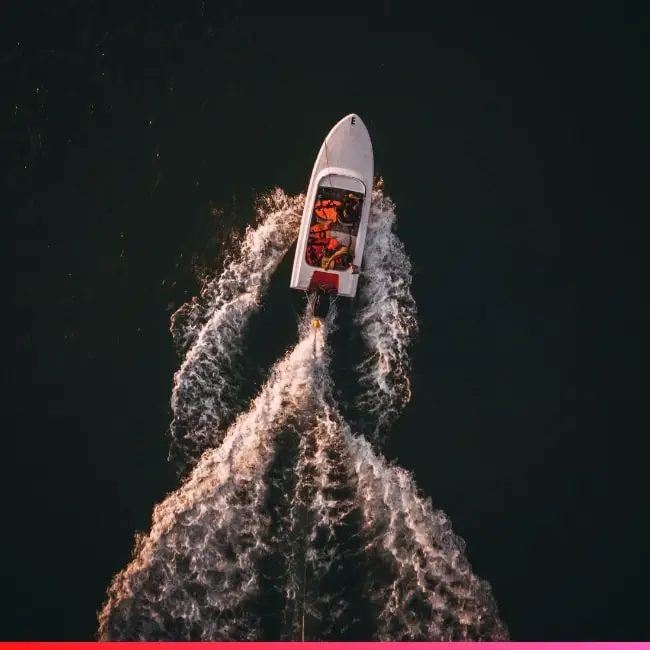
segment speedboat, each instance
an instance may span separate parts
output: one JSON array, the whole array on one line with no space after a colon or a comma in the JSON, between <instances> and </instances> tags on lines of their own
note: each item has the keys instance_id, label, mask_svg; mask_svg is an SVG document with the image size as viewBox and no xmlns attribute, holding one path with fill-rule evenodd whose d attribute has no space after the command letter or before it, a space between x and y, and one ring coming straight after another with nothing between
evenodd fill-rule
<instances>
[{"instance_id":1,"label":"speedboat","mask_svg":"<svg viewBox=\"0 0 650 650\"><path fill-rule=\"evenodd\" d=\"M330 300L339 296L353 298L356 294L368 226L372 195L374 165L372 145L367 128L357 114L350 114L336 124L324 140L314 166L306 196L291 278L290 287L308 293L316 322L326 316Z\"/></svg>"}]
</instances>

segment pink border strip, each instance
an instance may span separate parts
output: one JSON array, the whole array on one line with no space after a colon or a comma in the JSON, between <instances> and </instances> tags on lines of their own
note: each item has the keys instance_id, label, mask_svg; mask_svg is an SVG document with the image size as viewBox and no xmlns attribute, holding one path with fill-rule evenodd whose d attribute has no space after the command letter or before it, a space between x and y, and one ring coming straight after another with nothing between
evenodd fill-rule
<instances>
[{"instance_id":1,"label":"pink border strip","mask_svg":"<svg viewBox=\"0 0 650 650\"><path fill-rule=\"evenodd\" d=\"M295 641L291 642L261 642L252 644L263 650L279 650L292 647L296 643L306 650L315 650L325 648L341 650L348 650L352 647L361 649L366 648L384 649L394 647L414 646L421 648L428 646L438 648L452 648L456 650L476 650L476 642L435 643L426 641L422 642L384 643L374 642L354 643L332 642L334 643L307 641L302 643ZM618 647L627 650L650 650L650 642L639 642L627 643L614 641L570 643L557 642L547 643L531 643L512 641L488 642L491 650L497 650L515 645L523 650L543 648L552 648L556 650L579 648L585 650L592 648L599 650L613 650ZM226 643L162 642L136 642L119 643L140 648L148 645L169 650L176 648L180 650L198 650L202 648L222 648L226 650L243 650L250 647L251 643L233 641ZM55 650L70 647L80 650L95 648L99 645L113 646L113 643L74 642L0 642L0 648L9 650L13 648L24 650L41 648Z\"/></svg>"}]
</instances>

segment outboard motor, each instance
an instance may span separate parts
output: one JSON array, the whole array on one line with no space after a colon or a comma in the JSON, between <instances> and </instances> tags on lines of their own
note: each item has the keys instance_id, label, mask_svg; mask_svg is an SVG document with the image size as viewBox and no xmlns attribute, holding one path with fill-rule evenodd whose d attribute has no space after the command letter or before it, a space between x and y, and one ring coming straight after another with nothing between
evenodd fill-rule
<instances>
[{"instance_id":1,"label":"outboard motor","mask_svg":"<svg viewBox=\"0 0 650 650\"><path fill-rule=\"evenodd\" d=\"M331 292L321 288L318 288L315 293L313 309L313 314L314 318L325 319L328 314L331 302Z\"/></svg>"}]
</instances>

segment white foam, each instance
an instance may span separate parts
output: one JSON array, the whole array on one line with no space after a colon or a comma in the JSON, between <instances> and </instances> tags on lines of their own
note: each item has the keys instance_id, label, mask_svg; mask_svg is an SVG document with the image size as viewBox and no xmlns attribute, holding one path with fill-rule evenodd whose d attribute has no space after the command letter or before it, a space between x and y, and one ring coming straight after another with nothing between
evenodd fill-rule
<instances>
[{"instance_id":1,"label":"white foam","mask_svg":"<svg viewBox=\"0 0 650 650\"><path fill-rule=\"evenodd\" d=\"M175 376L171 403L174 416L171 424L172 454L177 462L190 464L198 458L203 451L218 444L224 432L224 428L234 415L236 380L233 365L241 350L242 340L249 318L257 309L272 275L297 235L304 196L288 197L280 188L269 194L262 196L257 205L257 224L247 228L237 254L229 257L222 272L205 283L200 296L180 308L172 317L172 332L179 341L188 348L185 358Z\"/></svg>"},{"instance_id":2,"label":"white foam","mask_svg":"<svg viewBox=\"0 0 650 650\"><path fill-rule=\"evenodd\" d=\"M372 588L371 597L380 607L378 634L379 640L492 640L507 639L507 630L499 619L489 585L474 574L466 558L464 541L453 533L449 519L442 510L434 510L430 499L421 497L410 473L398 467L390 466L374 452L368 441L346 431L345 436L357 477L357 496L364 520L368 552L384 558L393 575L392 581Z\"/></svg>"},{"instance_id":3,"label":"white foam","mask_svg":"<svg viewBox=\"0 0 650 650\"><path fill-rule=\"evenodd\" d=\"M151 532L137 541L133 561L115 577L109 590L109 597L99 617L99 637L105 640L166 638L199 639L257 638L259 622L242 607L245 600L256 593L259 583L256 561L269 550L265 541L269 521L264 505L267 494L266 474L274 454L274 443L277 432L290 417L305 409L315 390L314 382L323 354L323 332L311 332L307 322L303 322L301 341L272 369L270 378L245 414L241 415L229 429L220 446L205 452L186 482L154 509Z\"/></svg>"},{"instance_id":4,"label":"white foam","mask_svg":"<svg viewBox=\"0 0 650 650\"><path fill-rule=\"evenodd\" d=\"M374 191L363 264L364 274L360 289L360 308L355 318L369 352L368 356L360 365L361 381L364 391L358 400L365 412L374 416L376 424L375 433L377 437L384 433L409 401L411 396L409 372L410 364L408 349L412 338L417 331L416 305L411 293L411 265L403 244L394 232L396 221L395 205L389 197L385 196L380 182Z\"/></svg>"},{"instance_id":5,"label":"white foam","mask_svg":"<svg viewBox=\"0 0 650 650\"><path fill-rule=\"evenodd\" d=\"M489 586L474 574L465 557L465 543L453 533L447 516L419 494L410 473L388 464L364 438L353 434L336 407L329 375L327 336L335 327L335 308L321 329L312 329L307 315L300 321L298 344L272 368L269 379L246 412L238 416L224 435L220 432L229 380L228 367L239 350L241 330L290 240L291 215L302 197L290 198L276 192L274 202L281 207L262 216L258 228L249 230L244 240L250 242L240 258L231 260L221 277L203 290L208 312L190 314L187 336L191 344L174 386L175 421L186 420L200 450L207 447L185 484L154 509L151 533L138 539L132 562L114 578L100 618L100 639L257 640L263 632L259 612L248 605L261 592L260 560L287 547L286 536L302 538L302 548L294 548L285 557L288 574L282 590L289 601L303 598L312 618L328 618L319 629L324 638L345 632L357 603L345 601L345 590L330 594L322 586L338 572L380 565L381 583L370 580L365 588L377 613L376 637L382 640L506 639L507 631L498 617ZM410 397L407 348L415 329L415 305L410 293L410 263L394 233L395 207L379 188L374 194L373 229L366 248L369 277L362 292L362 307L357 320L372 355L362 365L366 401L370 400L379 427L388 425ZM295 489L287 498L287 512L268 512L269 472L276 454L280 432L298 427ZM359 513L359 552L340 552L354 514ZM270 533L272 514L281 517L280 534ZM258 264L255 278L251 280L249 264ZM259 261L268 252L276 262ZM310 573L300 573L305 561Z\"/></svg>"}]
</instances>

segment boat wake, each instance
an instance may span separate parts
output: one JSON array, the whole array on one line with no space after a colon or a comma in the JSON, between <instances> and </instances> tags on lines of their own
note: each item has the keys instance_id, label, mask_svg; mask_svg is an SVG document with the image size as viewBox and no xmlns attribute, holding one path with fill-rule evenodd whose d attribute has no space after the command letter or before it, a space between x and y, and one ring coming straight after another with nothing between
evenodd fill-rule
<instances>
[{"instance_id":1,"label":"boat wake","mask_svg":"<svg viewBox=\"0 0 650 650\"><path fill-rule=\"evenodd\" d=\"M175 342L185 356L175 376L171 401L174 417L170 428L172 439L170 457L183 473L197 461L203 451L220 443L228 425L236 414L239 406L235 397L237 386L237 362L242 352L243 334L250 318L259 308L261 298L268 286L273 273L293 242L303 208L304 196L288 197L281 189L259 198L255 225L247 228L237 248L238 253L226 257L224 271L219 275L204 281L200 296L185 304L172 315L171 332Z\"/></svg>"},{"instance_id":2,"label":"boat wake","mask_svg":"<svg viewBox=\"0 0 650 650\"><path fill-rule=\"evenodd\" d=\"M365 389L358 401L363 411L374 419L374 429L371 433L373 438L380 440L411 398L409 371L411 367L407 349L417 331L416 306L410 290L411 280L411 264L403 245L394 231L396 220L395 206L389 197L384 196L381 181L373 192L372 210L368 228L367 247L364 258L364 281L360 286L360 306L355 319L369 354L359 366L361 386Z\"/></svg>"},{"instance_id":3,"label":"boat wake","mask_svg":"<svg viewBox=\"0 0 650 650\"><path fill-rule=\"evenodd\" d=\"M185 357L174 381L172 447L178 457L193 468L181 487L155 508L150 533L137 537L132 560L113 580L98 620L100 640L352 640L487 640L508 638L488 584L472 573L462 540L454 535L447 517L419 494L411 474L390 464L342 417L333 395L328 337L336 327L337 311L332 309L322 329L312 329L307 313L298 324L298 342L272 368L268 379L247 410L238 414L230 383L233 360L241 353L242 333L297 231L302 197L288 197L278 189L260 201L258 224L244 235L240 255L227 260L223 274L206 283L200 298L187 305L171 319L175 338L184 345ZM357 323L368 348L368 357L359 367L366 398L373 397L376 431L387 428L409 399L407 343L416 330L415 305L410 293L410 267L403 247L393 232L395 216L393 203L377 188L373 197L372 232L368 237L366 275ZM385 274L380 287L373 285L372 269L380 267Z\"/></svg>"}]
</instances>

